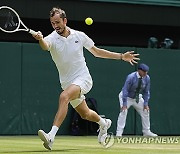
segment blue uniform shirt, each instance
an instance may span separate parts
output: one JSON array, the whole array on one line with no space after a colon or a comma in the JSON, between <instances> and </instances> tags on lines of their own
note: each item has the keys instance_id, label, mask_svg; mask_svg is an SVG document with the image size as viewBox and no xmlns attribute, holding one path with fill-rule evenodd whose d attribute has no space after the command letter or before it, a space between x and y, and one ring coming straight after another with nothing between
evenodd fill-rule
<instances>
[{"instance_id":1,"label":"blue uniform shirt","mask_svg":"<svg viewBox=\"0 0 180 154\"><path fill-rule=\"evenodd\" d=\"M135 95L136 89L138 86L138 78L140 78L140 74L139 76L138 72L134 72L130 74L129 74L126 79L125 83L122 89L122 91L123 97L122 95L123 102L123 106L127 106L127 97L135 99ZM150 79L149 75L146 75L146 76L142 78L142 82L140 91L140 95L141 93L144 100L144 105L148 105L148 103L150 96Z\"/></svg>"}]
</instances>

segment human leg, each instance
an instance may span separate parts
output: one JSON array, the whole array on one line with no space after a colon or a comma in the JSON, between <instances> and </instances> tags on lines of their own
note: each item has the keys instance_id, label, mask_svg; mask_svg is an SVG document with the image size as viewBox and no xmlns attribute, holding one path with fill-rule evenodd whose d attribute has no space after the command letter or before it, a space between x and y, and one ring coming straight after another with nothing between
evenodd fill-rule
<instances>
[{"instance_id":1,"label":"human leg","mask_svg":"<svg viewBox=\"0 0 180 154\"><path fill-rule=\"evenodd\" d=\"M145 109L144 108L144 102L143 98L140 98L139 103L135 103L134 107L141 117L142 127L143 136L150 136L154 137L158 135L153 133L150 131L150 111Z\"/></svg>"},{"instance_id":2,"label":"human leg","mask_svg":"<svg viewBox=\"0 0 180 154\"><path fill-rule=\"evenodd\" d=\"M76 107L75 109L79 114L81 117L82 118L86 120L98 123L100 125L98 139L99 143L104 143L105 140L107 135L107 130L110 128L111 124L111 120L109 119L104 119L99 116L96 112L90 109L89 108L86 103L84 99L83 102Z\"/></svg>"},{"instance_id":3,"label":"human leg","mask_svg":"<svg viewBox=\"0 0 180 154\"><path fill-rule=\"evenodd\" d=\"M120 92L119 97L120 108L120 112L118 117L117 124L116 136L118 137L122 136L126 122L126 120L128 112L129 107L132 105L131 99L129 97L127 100L127 109L122 111L121 108L123 107L122 92Z\"/></svg>"},{"instance_id":4,"label":"human leg","mask_svg":"<svg viewBox=\"0 0 180 154\"><path fill-rule=\"evenodd\" d=\"M60 126L64 120L66 116L68 109L68 105L70 101L80 97L80 92L81 90L79 86L72 84L70 86L63 91L60 95L59 100L59 104L58 108L54 121L53 125L59 127L60 127Z\"/></svg>"},{"instance_id":5,"label":"human leg","mask_svg":"<svg viewBox=\"0 0 180 154\"><path fill-rule=\"evenodd\" d=\"M96 122L100 121L100 116L94 111L90 109L89 108L86 103L84 99L81 104L78 105L75 109L81 117L81 118L89 121Z\"/></svg>"},{"instance_id":6,"label":"human leg","mask_svg":"<svg viewBox=\"0 0 180 154\"><path fill-rule=\"evenodd\" d=\"M116 136L118 137L122 136L126 122L126 121L128 110L121 111L121 110L120 108L120 112L118 117L117 124Z\"/></svg>"},{"instance_id":7,"label":"human leg","mask_svg":"<svg viewBox=\"0 0 180 154\"><path fill-rule=\"evenodd\" d=\"M58 109L56 115L54 119L53 125L51 130L47 135L43 130L39 130L38 133L38 134L40 138L44 143L43 144L45 148L50 150L52 149L52 145L54 141L55 136L58 130L58 129L64 120L67 114L68 109L68 105L70 101L75 99L79 97L80 95L80 91L81 91L79 86L72 84L63 91L60 95L59 100L59 104Z\"/></svg>"}]
</instances>

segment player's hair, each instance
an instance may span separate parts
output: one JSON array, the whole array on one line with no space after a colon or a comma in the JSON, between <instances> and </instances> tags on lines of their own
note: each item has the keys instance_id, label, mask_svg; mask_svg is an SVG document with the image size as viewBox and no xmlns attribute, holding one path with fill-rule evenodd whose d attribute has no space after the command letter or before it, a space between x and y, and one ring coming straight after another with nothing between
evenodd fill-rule
<instances>
[{"instance_id":1,"label":"player's hair","mask_svg":"<svg viewBox=\"0 0 180 154\"><path fill-rule=\"evenodd\" d=\"M50 12L50 17L53 17L56 13L60 15L60 17L64 19L65 17L66 19L66 15L65 11L58 7L53 7L51 11Z\"/></svg>"}]
</instances>

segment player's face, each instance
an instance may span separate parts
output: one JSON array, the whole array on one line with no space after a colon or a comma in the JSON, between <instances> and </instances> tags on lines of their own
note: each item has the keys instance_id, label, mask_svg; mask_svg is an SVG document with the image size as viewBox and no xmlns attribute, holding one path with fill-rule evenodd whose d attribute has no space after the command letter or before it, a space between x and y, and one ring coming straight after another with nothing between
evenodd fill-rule
<instances>
[{"instance_id":1,"label":"player's face","mask_svg":"<svg viewBox=\"0 0 180 154\"><path fill-rule=\"evenodd\" d=\"M52 17L50 17L50 21L52 26L56 31L58 34L63 35L65 32L67 20L65 17L64 19L60 17L61 16L57 13Z\"/></svg>"}]
</instances>

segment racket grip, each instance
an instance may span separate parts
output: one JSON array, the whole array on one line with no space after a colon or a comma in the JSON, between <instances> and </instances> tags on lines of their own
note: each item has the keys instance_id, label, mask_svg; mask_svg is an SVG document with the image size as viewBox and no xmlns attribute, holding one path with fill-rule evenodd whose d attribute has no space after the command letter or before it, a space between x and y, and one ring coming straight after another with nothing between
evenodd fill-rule
<instances>
[{"instance_id":1,"label":"racket grip","mask_svg":"<svg viewBox=\"0 0 180 154\"><path fill-rule=\"evenodd\" d=\"M30 28L28 32L33 35L37 35L37 31L36 33L33 29L32 31Z\"/></svg>"}]
</instances>

